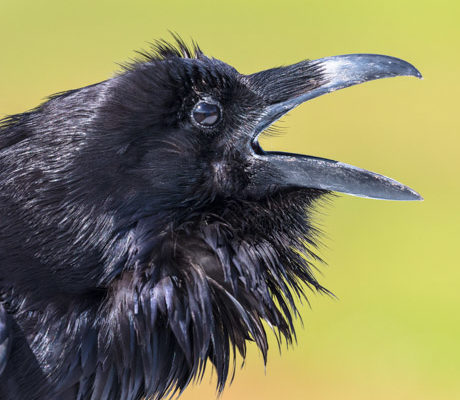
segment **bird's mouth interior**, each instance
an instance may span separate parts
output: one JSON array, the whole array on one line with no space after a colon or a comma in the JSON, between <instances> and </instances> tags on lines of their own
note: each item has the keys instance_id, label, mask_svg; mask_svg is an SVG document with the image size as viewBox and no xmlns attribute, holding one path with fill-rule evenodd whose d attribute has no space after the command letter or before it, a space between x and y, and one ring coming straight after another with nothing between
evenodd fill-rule
<instances>
[{"instance_id":1,"label":"bird's mouth interior","mask_svg":"<svg viewBox=\"0 0 460 400\"><path fill-rule=\"evenodd\" d=\"M262 155L266 154L265 152L260 145L257 137L253 139L250 144L251 146L251 148L256 155Z\"/></svg>"}]
</instances>

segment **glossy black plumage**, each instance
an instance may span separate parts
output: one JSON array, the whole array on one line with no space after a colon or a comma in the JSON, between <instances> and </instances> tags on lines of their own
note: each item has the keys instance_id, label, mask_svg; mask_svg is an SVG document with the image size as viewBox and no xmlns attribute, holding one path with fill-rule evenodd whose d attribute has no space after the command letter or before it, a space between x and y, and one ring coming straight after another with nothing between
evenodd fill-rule
<instances>
[{"instance_id":1,"label":"glossy black plumage","mask_svg":"<svg viewBox=\"0 0 460 400\"><path fill-rule=\"evenodd\" d=\"M268 180L277 178L256 156L265 156L253 135L267 106L315 89L327 81L319 64L305 62L289 72L297 82L274 81L277 69L245 77L223 62L205 56L197 47L190 50L179 39L176 47L160 41L152 54L145 54L112 79L91 86L59 94L32 111L4 119L0 128L0 399L140 399L145 396L157 399L184 389L192 379L200 379L209 360L217 371L218 388L222 390L232 368L232 355L236 350L245 357L247 341L254 340L265 358L268 348L263 320L270 324L278 338L291 343L294 336L295 299L302 297L305 285L317 291L326 292L312 274L316 233L311 221L312 207L329 192L316 188L279 186ZM199 107L210 113L205 127L190 118L198 101L216 102L220 107Z\"/></svg>"}]
</instances>

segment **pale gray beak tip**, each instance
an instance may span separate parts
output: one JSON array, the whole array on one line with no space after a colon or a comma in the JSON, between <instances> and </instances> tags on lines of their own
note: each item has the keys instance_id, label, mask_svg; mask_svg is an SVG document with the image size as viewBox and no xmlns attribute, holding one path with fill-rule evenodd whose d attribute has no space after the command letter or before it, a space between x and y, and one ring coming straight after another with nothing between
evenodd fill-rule
<instances>
[{"instance_id":1,"label":"pale gray beak tip","mask_svg":"<svg viewBox=\"0 0 460 400\"><path fill-rule=\"evenodd\" d=\"M423 80L423 77L420 71L412 65L411 64L412 69L411 73L407 75L410 75Z\"/></svg>"},{"instance_id":2,"label":"pale gray beak tip","mask_svg":"<svg viewBox=\"0 0 460 400\"><path fill-rule=\"evenodd\" d=\"M412 200L419 201L424 201L424 198L418 193L414 191L414 199Z\"/></svg>"},{"instance_id":3,"label":"pale gray beak tip","mask_svg":"<svg viewBox=\"0 0 460 400\"><path fill-rule=\"evenodd\" d=\"M411 201L423 201L424 199L419 193L407 186L401 185L402 187L399 192L399 194L394 194L388 197L387 200Z\"/></svg>"}]
</instances>

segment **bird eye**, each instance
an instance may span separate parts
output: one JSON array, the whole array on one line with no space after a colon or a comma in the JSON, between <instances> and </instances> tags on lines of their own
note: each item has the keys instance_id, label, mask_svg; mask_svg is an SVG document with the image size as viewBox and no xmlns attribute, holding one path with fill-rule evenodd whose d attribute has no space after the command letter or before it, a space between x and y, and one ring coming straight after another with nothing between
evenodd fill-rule
<instances>
[{"instance_id":1,"label":"bird eye","mask_svg":"<svg viewBox=\"0 0 460 400\"><path fill-rule=\"evenodd\" d=\"M197 103L192 112L192 117L197 124L206 127L210 127L216 124L220 120L221 116L221 110L218 104L205 101L201 101Z\"/></svg>"}]
</instances>

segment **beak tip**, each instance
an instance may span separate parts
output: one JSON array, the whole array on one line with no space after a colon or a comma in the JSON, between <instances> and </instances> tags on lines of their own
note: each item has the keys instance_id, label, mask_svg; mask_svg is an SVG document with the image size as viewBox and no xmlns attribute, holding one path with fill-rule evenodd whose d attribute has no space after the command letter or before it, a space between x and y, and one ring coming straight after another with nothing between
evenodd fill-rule
<instances>
[{"instance_id":1,"label":"beak tip","mask_svg":"<svg viewBox=\"0 0 460 400\"><path fill-rule=\"evenodd\" d=\"M414 66L415 71L414 76L419 79L423 80L423 77L420 71L418 71Z\"/></svg>"},{"instance_id":2,"label":"beak tip","mask_svg":"<svg viewBox=\"0 0 460 400\"><path fill-rule=\"evenodd\" d=\"M411 189L409 189L409 197L408 195L407 200L412 201L424 201L424 199L420 194L415 191Z\"/></svg>"},{"instance_id":3,"label":"beak tip","mask_svg":"<svg viewBox=\"0 0 460 400\"><path fill-rule=\"evenodd\" d=\"M419 79L423 79L423 77L420 71L413 65L403 60L399 60L403 63L404 63L407 69L405 70L408 71L404 74L403 72L403 75L413 76Z\"/></svg>"}]
</instances>

